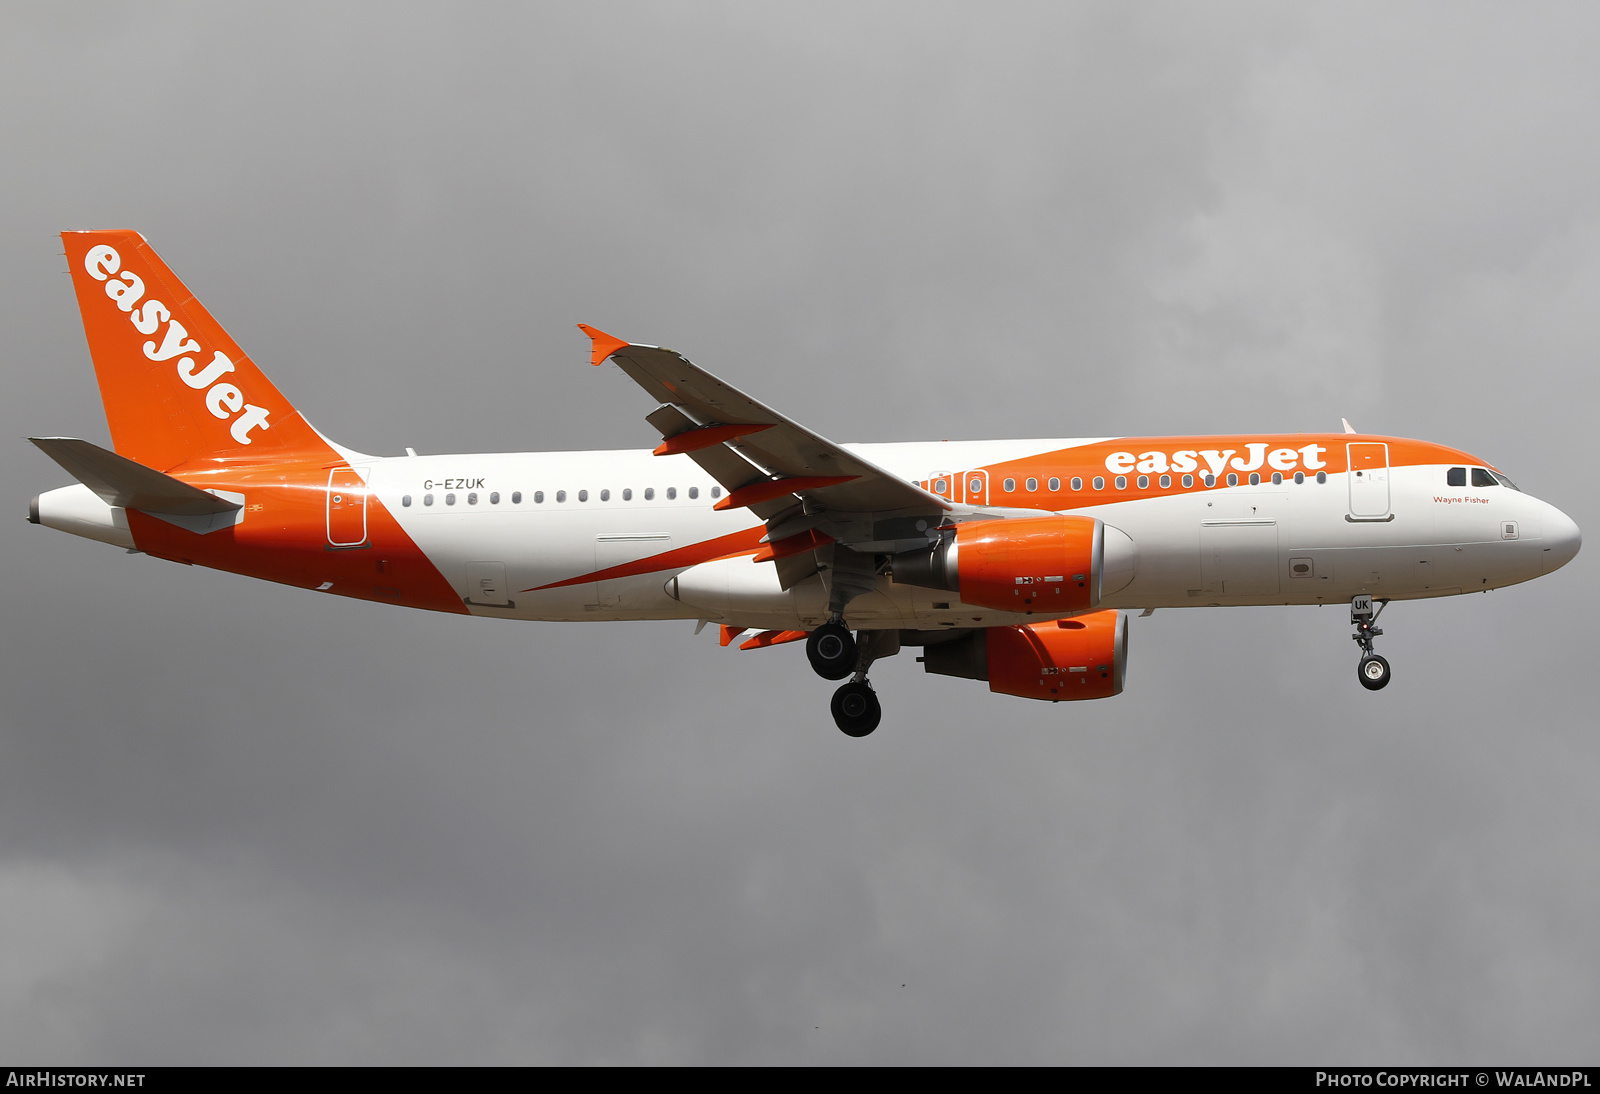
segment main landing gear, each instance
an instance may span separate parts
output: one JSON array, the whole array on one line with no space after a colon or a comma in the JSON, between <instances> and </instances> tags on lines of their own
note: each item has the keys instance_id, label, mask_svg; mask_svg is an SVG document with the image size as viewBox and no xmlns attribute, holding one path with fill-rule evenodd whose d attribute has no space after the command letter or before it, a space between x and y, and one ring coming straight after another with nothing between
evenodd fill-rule
<instances>
[{"instance_id":1,"label":"main landing gear","mask_svg":"<svg viewBox=\"0 0 1600 1094\"><path fill-rule=\"evenodd\" d=\"M881 705L872 687L866 679L845 683L835 691L831 701L831 710L837 727L847 735L854 737L865 737L876 729L881 719Z\"/></svg>"},{"instance_id":2,"label":"main landing gear","mask_svg":"<svg viewBox=\"0 0 1600 1094\"><path fill-rule=\"evenodd\" d=\"M878 658L893 655L899 651L899 637L896 631L862 631L854 638L839 616L812 631L806 642L807 656L814 670L825 679L836 680L852 675L851 680L835 690L830 706L836 724L841 731L852 737L865 737L876 729L881 719L881 704L866 677L871 664Z\"/></svg>"},{"instance_id":3,"label":"main landing gear","mask_svg":"<svg viewBox=\"0 0 1600 1094\"><path fill-rule=\"evenodd\" d=\"M834 619L810 632L806 641L806 653L813 670L824 679L838 680L850 675L855 668L857 657L857 643L840 619Z\"/></svg>"},{"instance_id":4,"label":"main landing gear","mask_svg":"<svg viewBox=\"0 0 1600 1094\"><path fill-rule=\"evenodd\" d=\"M1375 638L1384 632L1374 625L1381 612L1387 605L1388 601L1383 601L1375 611L1373 605L1373 598L1369 595L1358 595L1351 600L1351 622L1355 629L1352 639L1361 645L1362 654L1358 666L1358 679L1364 688L1374 691L1382 689L1390 682L1391 670L1386 659L1376 654L1373 648Z\"/></svg>"}]
</instances>

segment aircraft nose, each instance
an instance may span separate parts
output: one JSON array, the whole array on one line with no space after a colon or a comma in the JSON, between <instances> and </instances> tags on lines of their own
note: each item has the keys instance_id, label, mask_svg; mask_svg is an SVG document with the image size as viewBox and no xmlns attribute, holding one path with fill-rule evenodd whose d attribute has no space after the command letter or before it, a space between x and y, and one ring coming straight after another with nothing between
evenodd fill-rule
<instances>
[{"instance_id":1,"label":"aircraft nose","mask_svg":"<svg viewBox=\"0 0 1600 1094\"><path fill-rule=\"evenodd\" d=\"M1581 533L1575 522L1560 510L1551 507L1543 522L1543 537L1542 572L1548 574L1563 566L1577 554L1581 546Z\"/></svg>"}]
</instances>

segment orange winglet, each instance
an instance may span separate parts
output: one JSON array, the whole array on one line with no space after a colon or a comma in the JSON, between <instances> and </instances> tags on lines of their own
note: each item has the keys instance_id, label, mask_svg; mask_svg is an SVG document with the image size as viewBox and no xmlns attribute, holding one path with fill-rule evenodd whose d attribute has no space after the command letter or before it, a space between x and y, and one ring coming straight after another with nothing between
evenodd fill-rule
<instances>
[{"instance_id":1,"label":"orange winglet","mask_svg":"<svg viewBox=\"0 0 1600 1094\"><path fill-rule=\"evenodd\" d=\"M745 632L748 628L728 626L723 624L720 628L720 645L724 647L728 646L733 640Z\"/></svg>"},{"instance_id":2,"label":"orange winglet","mask_svg":"<svg viewBox=\"0 0 1600 1094\"><path fill-rule=\"evenodd\" d=\"M819 548L834 542L834 538L815 529L809 529L796 535L767 544L753 556L752 561L757 563L777 560Z\"/></svg>"},{"instance_id":3,"label":"orange winglet","mask_svg":"<svg viewBox=\"0 0 1600 1094\"><path fill-rule=\"evenodd\" d=\"M733 491L712 506L717 511L746 507L803 490L818 489L851 481L859 476L798 476L779 479L760 481Z\"/></svg>"},{"instance_id":4,"label":"orange winglet","mask_svg":"<svg viewBox=\"0 0 1600 1094\"><path fill-rule=\"evenodd\" d=\"M592 339L592 350L591 365L598 366L619 350L626 348L631 344L580 322L577 327Z\"/></svg>"},{"instance_id":5,"label":"orange winglet","mask_svg":"<svg viewBox=\"0 0 1600 1094\"><path fill-rule=\"evenodd\" d=\"M771 428L775 423L731 424L710 425L688 430L666 439L653 451L652 455L661 456L688 453Z\"/></svg>"},{"instance_id":6,"label":"orange winglet","mask_svg":"<svg viewBox=\"0 0 1600 1094\"><path fill-rule=\"evenodd\" d=\"M783 631L767 630L759 634L740 645L740 651L758 649L805 639L809 632L798 630L787 630Z\"/></svg>"}]
</instances>

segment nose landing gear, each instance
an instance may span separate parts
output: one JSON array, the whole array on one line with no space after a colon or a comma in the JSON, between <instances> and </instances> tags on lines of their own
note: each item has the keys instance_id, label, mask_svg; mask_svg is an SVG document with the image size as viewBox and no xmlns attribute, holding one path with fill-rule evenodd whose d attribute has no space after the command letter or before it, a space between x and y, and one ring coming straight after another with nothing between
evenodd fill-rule
<instances>
[{"instance_id":1,"label":"nose landing gear","mask_svg":"<svg viewBox=\"0 0 1600 1094\"><path fill-rule=\"evenodd\" d=\"M1360 645L1362 653L1358 666L1358 679L1363 687L1373 691L1380 690L1388 684L1391 678L1391 669L1386 659L1376 654L1373 648L1375 638L1384 632L1375 626L1378 617L1389 601L1383 601L1375 611L1373 605L1373 598L1369 595L1358 595L1351 600L1351 622L1355 629L1352 639Z\"/></svg>"}]
</instances>

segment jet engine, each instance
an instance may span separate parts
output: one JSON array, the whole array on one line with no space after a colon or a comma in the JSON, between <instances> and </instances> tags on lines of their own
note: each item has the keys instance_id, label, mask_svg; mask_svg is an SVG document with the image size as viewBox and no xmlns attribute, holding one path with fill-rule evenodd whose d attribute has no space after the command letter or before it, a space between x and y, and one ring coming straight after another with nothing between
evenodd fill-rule
<instances>
[{"instance_id":1,"label":"jet engine","mask_svg":"<svg viewBox=\"0 0 1600 1094\"><path fill-rule=\"evenodd\" d=\"M1058 615L1095 608L1103 596L1125 587L1134 577L1135 549L1131 538L1094 517L1069 515L969 522L958 526L954 533L929 550L895 556L891 564L892 578L898 583L957 592L963 602L1002 611Z\"/></svg>"},{"instance_id":2,"label":"jet engine","mask_svg":"<svg viewBox=\"0 0 1600 1094\"><path fill-rule=\"evenodd\" d=\"M1036 624L987 628L969 633L962 638L927 646L922 660L926 672L988 681L991 691L1047 701L1066 701L1112 697L1123 691L1127 653L1128 618L1117 610L1105 610L1071 618Z\"/></svg>"}]
</instances>

